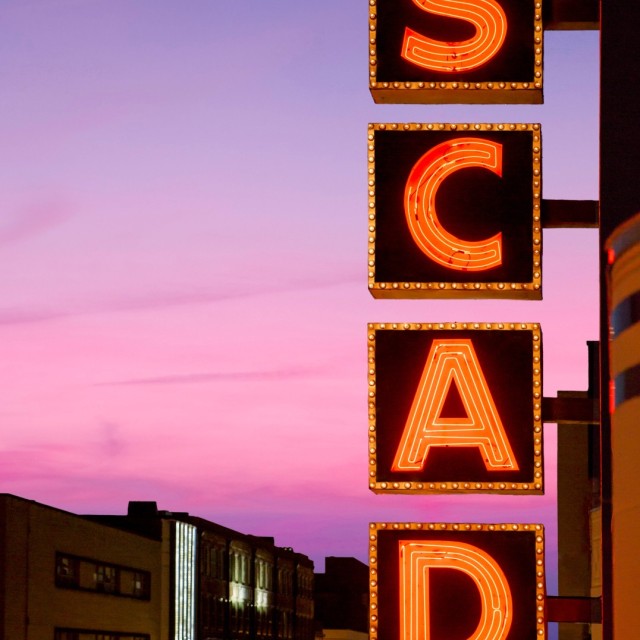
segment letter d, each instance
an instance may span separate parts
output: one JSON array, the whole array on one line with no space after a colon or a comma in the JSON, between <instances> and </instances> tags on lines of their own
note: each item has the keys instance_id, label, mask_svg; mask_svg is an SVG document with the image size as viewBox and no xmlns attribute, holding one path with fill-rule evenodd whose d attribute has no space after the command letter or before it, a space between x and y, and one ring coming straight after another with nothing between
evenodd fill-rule
<instances>
[{"instance_id":1,"label":"letter d","mask_svg":"<svg viewBox=\"0 0 640 640\"><path fill-rule=\"evenodd\" d=\"M436 569L452 569L461 571L472 578L480 594L481 608L480 620L477 627L468 640L503 640L507 638L512 622L513 602L508 582L498 563L485 551L472 545L451 540L415 541L399 541L400 567L400 640L442 640L431 637L429 592L430 572Z\"/></svg>"}]
</instances>

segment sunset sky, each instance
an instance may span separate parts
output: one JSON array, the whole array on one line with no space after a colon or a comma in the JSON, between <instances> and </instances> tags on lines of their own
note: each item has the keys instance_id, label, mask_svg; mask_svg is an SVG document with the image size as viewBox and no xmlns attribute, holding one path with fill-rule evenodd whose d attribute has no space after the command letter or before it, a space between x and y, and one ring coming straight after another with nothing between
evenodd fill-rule
<instances>
[{"instance_id":1,"label":"sunset sky","mask_svg":"<svg viewBox=\"0 0 640 640\"><path fill-rule=\"evenodd\" d=\"M545 395L587 388L587 340L598 339L597 239L596 230L544 231L543 302L383 301L369 297L366 273L366 135L368 122L541 122L543 127L544 198L598 199L598 34L558 32L545 35L545 104L541 106L378 106L370 98L367 82L367 3L360 0L134 0L4 0L0 5L0 147L4 159L0 173L0 490L80 513L125 513L128 500L156 500L161 509L190 512L247 533L276 536L276 543L310 555L321 570L324 555L351 555L365 560L368 521L543 521L551 548L555 548L555 426L546 426L546 497L374 496L367 488L366 322L520 321L543 324ZM556 579L552 556L550 589Z\"/></svg>"}]
</instances>

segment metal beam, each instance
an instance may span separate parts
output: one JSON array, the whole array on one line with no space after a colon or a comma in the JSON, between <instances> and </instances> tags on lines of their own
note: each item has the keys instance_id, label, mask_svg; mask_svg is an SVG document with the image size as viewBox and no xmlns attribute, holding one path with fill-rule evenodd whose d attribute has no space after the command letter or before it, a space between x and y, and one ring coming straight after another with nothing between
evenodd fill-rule
<instances>
[{"instance_id":1,"label":"metal beam","mask_svg":"<svg viewBox=\"0 0 640 640\"><path fill-rule=\"evenodd\" d=\"M576 396L554 397L544 397L542 403L542 421L546 423L590 425L599 423L600 417L600 408L598 399L587 397L586 392L576 392Z\"/></svg>"},{"instance_id":2,"label":"metal beam","mask_svg":"<svg viewBox=\"0 0 640 640\"><path fill-rule=\"evenodd\" d=\"M591 200L554 200L542 199L541 220L543 228L598 228L599 224L599 202Z\"/></svg>"},{"instance_id":3,"label":"metal beam","mask_svg":"<svg viewBox=\"0 0 640 640\"><path fill-rule=\"evenodd\" d=\"M543 5L544 17L544 30L599 30L599 4L598 0L545 0Z\"/></svg>"},{"instance_id":4,"label":"metal beam","mask_svg":"<svg viewBox=\"0 0 640 640\"><path fill-rule=\"evenodd\" d=\"M571 623L600 623L602 620L601 598L575 597L567 597L547 596L546 601L546 614L548 622Z\"/></svg>"}]
</instances>

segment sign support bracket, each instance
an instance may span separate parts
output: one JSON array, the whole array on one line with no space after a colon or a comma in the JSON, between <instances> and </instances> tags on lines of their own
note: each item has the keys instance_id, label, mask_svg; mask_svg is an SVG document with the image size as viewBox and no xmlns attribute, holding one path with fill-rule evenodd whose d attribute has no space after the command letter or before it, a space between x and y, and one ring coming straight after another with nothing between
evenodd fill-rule
<instances>
[{"instance_id":1,"label":"sign support bracket","mask_svg":"<svg viewBox=\"0 0 640 640\"><path fill-rule=\"evenodd\" d=\"M598 30L600 26L599 0L548 0L545 2L544 15L544 30Z\"/></svg>"},{"instance_id":2,"label":"sign support bracket","mask_svg":"<svg viewBox=\"0 0 640 640\"><path fill-rule=\"evenodd\" d=\"M542 403L542 419L543 423L555 423L563 425L587 425L598 424L600 419L600 413L599 398L587 397L587 392L558 392L561 394L557 397L544 397Z\"/></svg>"},{"instance_id":3,"label":"sign support bracket","mask_svg":"<svg viewBox=\"0 0 640 640\"><path fill-rule=\"evenodd\" d=\"M542 227L546 229L551 228L599 228L599 202L591 200L556 200L542 199L541 217Z\"/></svg>"},{"instance_id":4,"label":"sign support bracket","mask_svg":"<svg viewBox=\"0 0 640 640\"><path fill-rule=\"evenodd\" d=\"M601 598L595 597L572 597L546 596L546 614L548 622L571 623L601 623L602 619L602 613Z\"/></svg>"}]
</instances>

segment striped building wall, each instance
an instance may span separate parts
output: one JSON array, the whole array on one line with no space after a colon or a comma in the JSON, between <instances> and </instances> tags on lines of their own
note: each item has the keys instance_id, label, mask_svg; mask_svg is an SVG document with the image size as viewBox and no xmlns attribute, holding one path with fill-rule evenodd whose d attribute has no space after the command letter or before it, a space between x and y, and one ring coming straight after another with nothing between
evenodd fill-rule
<instances>
[{"instance_id":1,"label":"striped building wall","mask_svg":"<svg viewBox=\"0 0 640 640\"><path fill-rule=\"evenodd\" d=\"M638 551L638 540L640 533L640 486L638 479L640 468L640 213L616 229L607 243L609 268L608 277L608 296L610 327L610 395L612 439L612 487L613 599L614 628L618 637L627 637L624 630L637 632L638 595L640 591L640 555Z\"/></svg>"}]
</instances>

